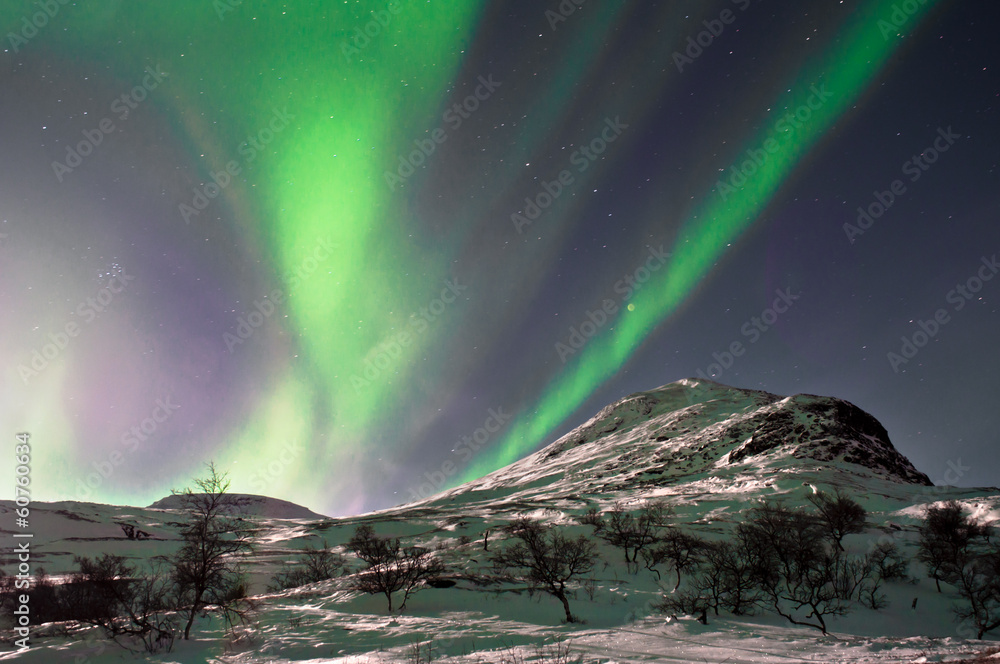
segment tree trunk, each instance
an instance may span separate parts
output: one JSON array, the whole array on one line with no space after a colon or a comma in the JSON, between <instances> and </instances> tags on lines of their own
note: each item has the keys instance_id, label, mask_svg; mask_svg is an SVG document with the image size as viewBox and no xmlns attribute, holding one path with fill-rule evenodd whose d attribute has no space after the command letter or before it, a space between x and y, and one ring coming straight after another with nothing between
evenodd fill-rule
<instances>
[{"instance_id":1,"label":"tree trunk","mask_svg":"<svg viewBox=\"0 0 1000 664\"><path fill-rule=\"evenodd\" d=\"M190 631L192 627L195 618L196 612L193 608L190 613L185 627L184 634L184 639L189 640Z\"/></svg>"},{"instance_id":2,"label":"tree trunk","mask_svg":"<svg viewBox=\"0 0 1000 664\"><path fill-rule=\"evenodd\" d=\"M196 595L193 601L188 619L184 631L184 639L189 640L190 631L199 609L202 595L204 591L200 591Z\"/></svg>"},{"instance_id":3,"label":"tree trunk","mask_svg":"<svg viewBox=\"0 0 1000 664\"><path fill-rule=\"evenodd\" d=\"M566 597L564 592L559 591L554 595L562 602L565 613L567 623L575 623L576 621L571 613L567 597Z\"/></svg>"},{"instance_id":4,"label":"tree trunk","mask_svg":"<svg viewBox=\"0 0 1000 664\"><path fill-rule=\"evenodd\" d=\"M676 576L676 584L674 590L674 592L678 590L681 583L681 572L680 568L675 568Z\"/></svg>"},{"instance_id":5,"label":"tree trunk","mask_svg":"<svg viewBox=\"0 0 1000 664\"><path fill-rule=\"evenodd\" d=\"M821 613L819 613L815 605L813 605L813 615L818 621L820 625L821 630L824 635L827 635L827 629L825 621Z\"/></svg>"}]
</instances>

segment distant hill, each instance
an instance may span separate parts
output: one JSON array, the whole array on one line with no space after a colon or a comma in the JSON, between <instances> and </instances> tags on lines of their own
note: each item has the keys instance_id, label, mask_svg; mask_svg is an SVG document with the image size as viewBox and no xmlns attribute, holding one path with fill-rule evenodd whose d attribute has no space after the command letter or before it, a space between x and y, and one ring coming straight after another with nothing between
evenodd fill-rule
<instances>
[{"instance_id":1,"label":"distant hill","mask_svg":"<svg viewBox=\"0 0 1000 664\"><path fill-rule=\"evenodd\" d=\"M308 519L313 520L330 518L314 512L305 507L285 500L252 494L242 494L234 493L226 495L233 505L231 513L253 516L282 519ZM157 509L178 510L182 508L181 496L176 495L170 495L155 502L148 506L149 509Z\"/></svg>"}]
</instances>

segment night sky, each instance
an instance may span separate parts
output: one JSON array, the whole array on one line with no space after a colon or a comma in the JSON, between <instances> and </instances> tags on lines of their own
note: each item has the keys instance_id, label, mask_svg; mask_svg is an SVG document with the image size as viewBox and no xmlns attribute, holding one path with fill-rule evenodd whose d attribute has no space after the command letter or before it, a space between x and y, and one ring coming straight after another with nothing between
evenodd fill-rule
<instances>
[{"instance_id":1,"label":"night sky","mask_svg":"<svg viewBox=\"0 0 1000 664\"><path fill-rule=\"evenodd\" d=\"M34 2L9 0L0 6L0 352L3 362L0 420L12 450L16 431L31 432L33 497L145 505L199 476L210 459L229 471L235 491L273 495L334 516L388 507L493 471L553 441L617 398L691 376L783 394L812 393L846 398L879 418L898 449L937 483L1000 485L998 442L1000 255L1000 68L996 65L1000 5L926 0L616 2L596 0L268 2L255 0ZM13 452L0 465L13 488Z\"/></svg>"}]
</instances>

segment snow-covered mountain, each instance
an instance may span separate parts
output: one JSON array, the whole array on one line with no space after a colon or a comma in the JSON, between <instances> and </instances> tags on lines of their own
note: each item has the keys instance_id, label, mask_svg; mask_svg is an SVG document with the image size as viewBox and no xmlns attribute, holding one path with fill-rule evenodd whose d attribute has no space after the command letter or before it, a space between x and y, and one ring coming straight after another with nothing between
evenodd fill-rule
<instances>
[{"instance_id":1,"label":"snow-covered mountain","mask_svg":"<svg viewBox=\"0 0 1000 664\"><path fill-rule=\"evenodd\" d=\"M669 621L651 607L667 591L648 570L626 571L619 550L599 544L604 564L575 589L573 612L587 622L566 626L552 597L484 584L502 525L521 515L564 527L571 536L594 532L577 519L590 508L606 509L618 500L635 508L650 499L661 499L675 507L674 525L708 540L726 538L747 507L766 497L801 506L814 491L842 488L867 509L870 526L843 541L851 555L861 555L877 542L894 542L910 560L916 552L916 526L928 504L956 498L979 519L1000 520L1000 489L937 487L894 448L885 429L868 412L839 399L806 395L784 397L690 378L621 399L547 447L485 477L419 501L368 514L330 520L293 504L261 498L255 510L261 533L251 571L252 586L260 593L279 564L295 560L304 546L323 543L342 548L359 524L371 524L377 532L434 550L449 567L450 588L426 588L408 602L405 615L386 616L384 599L351 591L348 577L263 596L259 628L252 644L231 644L226 652L218 620L203 619L195 642L177 643L175 652L150 661L287 662L415 662L413 643L431 644L436 661L463 662L531 661L535 645L562 639L588 662L777 662L781 661L876 662L936 661L976 649L956 627L949 608L955 597L937 591L917 562L910 566L915 583L887 585L889 607L878 612L860 607L846 617L832 618L830 636L789 625L771 615L714 618L707 627L690 620ZM180 516L173 497L142 509L66 502L35 506L35 558L52 572L69 571L73 554L118 553L137 560L175 549ZM76 656L85 646L57 639L39 640L37 648L4 657L27 662L49 662L50 647ZM152 535L145 542L125 539L119 523L130 523ZM4 501L0 513L12 511L12 503Z\"/></svg>"},{"instance_id":2,"label":"snow-covered mountain","mask_svg":"<svg viewBox=\"0 0 1000 664\"><path fill-rule=\"evenodd\" d=\"M319 519L328 518L307 508L285 500L252 494L234 494L228 494L230 499L228 512L245 516L253 516L283 519ZM177 510L182 508L182 497L176 493L149 504L149 509L170 510Z\"/></svg>"},{"instance_id":3,"label":"snow-covered mountain","mask_svg":"<svg viewBox=\"0 0 1000 664\"><path fill-rule=\"evenodd\" d=\"M589 420L545 448L505 468L445 493L447 498L486 490L496 497L502 494L553 499L575 496L629 495L704 479L739 486L750 481L769 485L786 475L819 472L827 475L830 482L856 483L874 479L927 486L933 483L894 448L885 429L872 415L841 399L808 395L783 397L765 392L739 389L700 379L686 379L649 391L632 394L606 407Z\"/></svg>"},{"instance_id":4,"label":"snow-covered mountain","mask_svg":"<svg viewBox=\"0 0 1000 664\"><path fill-rule=\"evenodd\" d=\"M810 395L781 396L765 392L735 388L700 379L685 379L656 389L625 396L543 449L481 478L419 501L376 513L384 518L413 519L430 512L458 519L471 508L498 520L513 514L557 509L570 516L594 507L605 509L618 500L634 506L654 497L691 505L692 512L721 516L762 497L788 497L803 504L808 493L841 487L862 497L892 497L904 503L923 500L942 491L893 446L884 427L863 409L840 399Z\"/></svg>"}]
</instances>

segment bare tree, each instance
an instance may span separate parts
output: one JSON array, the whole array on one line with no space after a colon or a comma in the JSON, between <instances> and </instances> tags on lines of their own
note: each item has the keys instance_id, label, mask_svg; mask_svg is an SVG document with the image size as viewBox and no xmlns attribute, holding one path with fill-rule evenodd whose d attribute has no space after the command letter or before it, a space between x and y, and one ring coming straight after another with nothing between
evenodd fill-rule
<instances>
[{"instance_id":1,"label":"bare tree","mask_svg":"<svg viewBox=\"0 0 1000 664\"><path fill-rule=\"evenodd\" d=\"M649 549L642 550L641 554L647 569L654 572L659 580L660 576L657 566L663 564L667 564L674 570L676 578L675 591L681 586L681 573L696 566L699 562L705 550L706 546L704 541L694 536L686 534L678 530L666 530L660 542Z\"/></svg>"},{"instance_id":2,"label":"bare tree","mask_svg":"<svg viewBox=\"0 0 1000 664\"><path fill-rule=\"evenodd\" d=\"M843 555L822 517L772 502L766 502L745 512L746 517L729 540L713 543L701 542L701 551L683 588L679 582L673 592L665 594L659 609L699 614L705 623L708 610L727 610L737 615L754 612L758 607L770 609L793 624L811 627L827 633L827 617L847 614L856 600L876 610L885 606L885 595L879 591L885 582L908 578L907 564L894 544L880 544L866 555L849 558ZM659 550L656 546L646 557Z\"/></svg>"},{"instance_id":3,"label":"bare tree","mask_svg":"<svg viewBox=\"0 0 1000 664\"><path fill-rule=\"evenodd\" d=\"M135 651L137 646L149 653L169 650L173 642L175 626L170 600L170 577L163 569L163 559L157 559L150 573L142 573L122 557L105 553L99 558L78 557L74 559L80 570L60 590L64 603L75 618L84 623L100 627L107 637L124 648Z\"/></svg>"},{"instance_id":4,"label":"bare tree","mask_svg":"<svg viewBox=\"0 0 1000 664\"><path fill-rule=\"evenodd\" d=\"M188 519L181 531L183 544L173 558L173 575L177 590L179 607L186 620L183 633L185 640L189 639L192 626L197 615L205 608L213 605L219 607L228 623L236 616L242 622L249 617L251 607L243 578L243 560L252 553L254 530L250 523L234 515L242 503L228 492L230 484L227 474L219 472L213 463L208 463L207 477L194 480L198 492L188 488L174 494L180 496L183 510Z\"/></svg>"},{"instance_id":5,"label":"bare tree","mask_svg":"<svg viewBox=\"0 0 1000 664\"><path fill-rule=\"evenodd\" d=\"M578 522L583 525L589 525L599 530L603 527L603 518L597 507L590 507L584 514L577 518Z\"/></svg>"},{"instance_id":6,"label":"bare tree","mask_svg":"<svg viewBox=\"0 0 1000 664\"><path fill-rule=\"evenodd\" d=\"M267 587L269 591L279 591L330 579L340 575L347 568L347 560L343 555L331 549L324 540L319 548L310 544L305 547L301 560L297 563L284 565L272 578L272 583Z\"/></svg>"},{"instance_id":7,"label":"bare tree","mask_svg":"<svg viewBox=\"0 0 1000 664\"><path fill-rule=\"evenodd\" d=\"M763 596L758 587L758 575L759 563L745 541L738 537L731 541L715 542L702 542L700 555L696 567L696 573L691 576L686 588L665 594L658 608L670 612L679 612L692 615L699 615L702 622L707 624L707 611L711 610L718 616L721 608L736 615L752 614L757 606L762 602Z\"/></svg>"},{"instance_id":8,"label":"bare tree","mask_svg":"<svg viewBox=\"0 0 1000 664\"><path fill-rule=\"evenodd\" d=\"M429 550L419 547L403 547L398 538L385 538L377 536L370 525L360 525L346 546L368 566L357 574L353 584L354 589L370 594L382 594L386 597L389 614L393 611L393 593L403 591L403 598L399 610L404 612L408 599L428 581L440 576L445 570L443 565Z\"/></svg>"},{"instance_id":9,"label":"bare tree","mask_svg":"<svg viewBox=\"0 0 1000 664\"><path fill-rule=\"evenodd\" d=\"M854 599L874 610L885 608L888 604L886 597L881 591L883 584L888 581L908 579L908 564L899 551L895 543L883 543L878 544L867 554L850 558L839 556L835 563L836 571L834 584L843 599Z\"/></svg>"},{"instance_id":10,"label":"bare tree","mask_svg":"<svg viewBox=\"0 0 1000 664\"><path fill-rule=\"evenodd\" d=\"M762 565L759 553L750 546L750 542L738 532L734 542L719 542L707 550L706 559L712 576L717 577L718 593L714 598L716 607L720 606L735 615L753 614L764 599L756 582Z\"/></svg>"},{"instance_id":11,"label":"bare tree","mask_svg":"<svg viewBox=\"0 0 1000 664\"><path fill-rule=\"evenodd\" d=\"M959 595L967 602L953 608L958 619L970 621L977 631L977 639L982 639L985 633L1000 627L1000 549L996 549L978 557L963 568L958 580Z\"/></svg>"},{"instance_id":12,"label":"bare tree","mask_svg":"<svg viewBox=\"0 0 1000 664\"><path fill-rule=\"evenodd\" d=\"M861 505L843 493L838 487L832 497L826 493L821 492L810 495L807 499L819 510L820 520L826 535L841 553L845 551L842 541L846 535L863 532L866 525L867 513Z\"/></svg>"},{"instance_id":13,"label":"bare tree","mask_svg":"<svg viewBox=\"0 0 1000 664\"><path fill-rule=\"evenodd\" d=\"M766 503L748 511L748 519L736 528L758 562L755 574L758 587L773 610L792 624L812 627L827 634L826 616L844 615L850 611L851 606L838 590L837 583L838 556L824 548L824 528L816 518L803 512L772 503Z\"/></svg>"},{"instance_id":14,"label":"bare tree","mask_svg":"<svg viewBox=\"0 0 1000 664\"><path fill-rule=\"evenodd\" d=\"M645 504L636 515L626 511L622 502L616 502L605 515L597 515L594 509L581 518L583 522L593 525L597 536L613 546L622 549L627 567L634 571L638 569L638 557L646 548L662 539L669 519L674 513L670 506L660 501L652 501Z\"/></svg>"},{"instance_id":15,"label":"bare tree","mask_svg":"<svg viewBox=\"0 0 1000 664\"><path fill-rule=\"evenodd\" d=\"M935 580L939 593L941 580L954 585L965 603L952 607L957 619L970 621L977 631L977 639L1000 626L1000 548L990 544L991 526L965 514L961 504L956 501L949 501L938 507L930 506L919 529L920 537L917 558L927 566L929 576Z\"/></svg>"},{"instance_id":16,"label":"bare tree","mask_svg":"<svg viewBox=\"0 0 1000 664\"><path fill-rule=\"evenodd\" d=\"M708 625L708 611L714 607L709 595L696 588L674 593L665 594L660 601L652 604L652 608L671 614L677 614L697 616L699 621L704 625ZM716 602L715 607L716 615L718 615L718 605Z\"/></svg>"},{"instance_id":17,"label":"bare tree","mask_svg":"<svg viewBox=\"0 0 1000 664\"><path fill-rule=\"evenodd\" d=\"M525 581L532 590L539 590L553 596L562 603L567 623L577 622L570 609L568 598L568 586L573 580L590 573L598 560L595 544L582 535L575 539L571 539L555 529L530 519L520 518L508 525L504 530L516 541L497 551L491 559L497 572Z\"/></svg>"},{"instance_id":18,"label":"bare tree","mask_svg":"<svg viewBox=\"0 0 1000 664\"><path fill-rule=\"evenodd\" d=\"M15 577L11 576L0 570L0 609L5 615L8 607L12 608L16 605L15 602L16 595L15 588Z\"/></svg>"},{"instance_id":19,"label":"bare tree","mask_svg":"<svg viewBox=\"0 0 1000 664\"><path fill-rule=\"evenodd\" d=\"M940 507L929 507L923 522L919 528L919 545L917 559L927 566L929 576L935 580L937 589L941 593L941 581L959 585L965 568L976 557L976 545L987 542L991 531L990 527L964 514L962 506L956 501L949 501Z\"/></svg>"}]
</instances>

